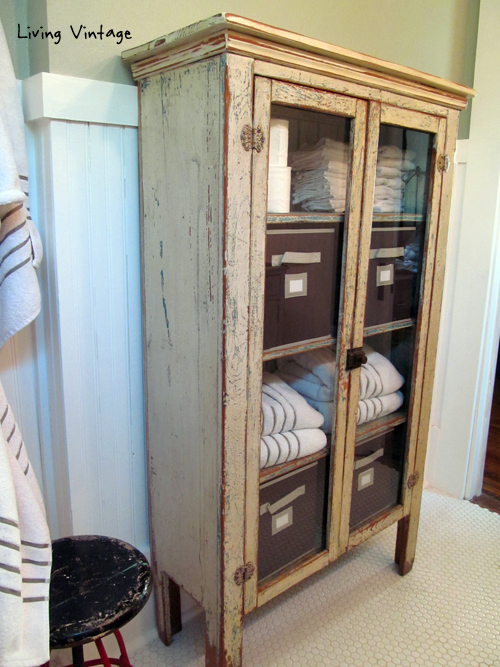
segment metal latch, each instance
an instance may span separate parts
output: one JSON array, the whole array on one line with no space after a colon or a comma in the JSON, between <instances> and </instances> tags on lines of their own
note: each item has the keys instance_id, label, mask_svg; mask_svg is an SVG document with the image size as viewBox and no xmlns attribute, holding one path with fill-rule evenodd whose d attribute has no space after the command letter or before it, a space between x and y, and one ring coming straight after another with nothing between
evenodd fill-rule
<instances>
[{"instance_id":1,"label":"metal latch","mask_svg":"<svg viewBox=\"0 0 500 667\"><path fill-rule=\"evenodd\" d=\"M447 155L440 155L437 159L437 167L438 171L442 172L446 172L449 170L450 164L450 159L449 155L445 154Z\"/></svg>"},{"instance_id":2,"label":"metal latch","mask_svg":"<svg viewBox=\"0 0 500 667\"><path fill-rule=\"evenodd\" d=\"M367 357L362 347L354 348L347 351L346 370L350 371L361 367L361 365L367 363Z\"/></svg>"},{"instance_id":3,"label":"metal latch","mask_svg":"<svg viewBox=\"0 0 500 667\"><path fill-rule=\"evenodd\" d=\"M255 567L252 562L248 562L247 564L238 568L237 569L234 576L235 583L239 586L243 585L243 583L249 581L252 577L255 571Z\"/></svg>"},{"instance_id":4,"label":"metal latch","mask_svg":"<svg viewBox=\"0 0 500 667\"><path fill-rule=\"evenodd\" d=\"M410 474L408 478L407 485L409 489L413 488L417 483L419 478L419 476L418 472L413 472L415 473Z\"/></svg>"},{"instance_id":5,"label":"metal latch","mask_svg":"<svg viewBox=\"0 0 500 667\"><path fill-rule=\"evenodd\" d=\"M253 149L260 153L262 150L265 142L264 133L260 126L254 129L249 125L245 125L242 130L240 137L243 148L247 151Z\"/></svg>"}]
</instances>

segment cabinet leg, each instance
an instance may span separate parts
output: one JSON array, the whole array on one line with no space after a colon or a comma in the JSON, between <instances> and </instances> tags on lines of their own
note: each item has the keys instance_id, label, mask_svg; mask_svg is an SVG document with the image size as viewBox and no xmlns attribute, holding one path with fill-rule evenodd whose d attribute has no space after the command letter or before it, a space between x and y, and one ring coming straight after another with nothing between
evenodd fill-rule
<instances>
[{"instance_id":1,"label":"cabinet leg","mask_svg":"<svg viewBox=\"0 0 500 667\"><path fill-rule=\"evenodd\" d=\"M156 610L156 617L159 637L163 642L167 646L171 645L174 635L182 630L180 588L165 572L160 573L160 581L155 582Z\"/></svg>"},{"instance_id":2,"label":"cabinet leg","mask_svg":"<svg viewBox=\"0 0 500 667\"><path fill-rule=\"evenodd\" d=\"M410 572L413 566L416 546L416 526L413 526L411 520L411 514L398 522L398 526L395 555L395 561L398 566L399 575L403 576ZM418 525L418 517L416 522Z\"/></svg>"},{"instance_id":3,"label":"cabinet leg","mask_svg":"<svg viewBox=\"0 0 500 667\"><path fill-rule=\"evenodd\" d=\"M227 619L226 622L226 630L233 630L226 633L220 630L222 619L214 619L216 628L212 628L208 613L206 611L206 629L205 636L206 652L205 667L241 667L242 663L242 628L241 617L235 620L232 628L227 628ZM210 631L215 629L215 633Z\"/></svg>"}]
</instances>

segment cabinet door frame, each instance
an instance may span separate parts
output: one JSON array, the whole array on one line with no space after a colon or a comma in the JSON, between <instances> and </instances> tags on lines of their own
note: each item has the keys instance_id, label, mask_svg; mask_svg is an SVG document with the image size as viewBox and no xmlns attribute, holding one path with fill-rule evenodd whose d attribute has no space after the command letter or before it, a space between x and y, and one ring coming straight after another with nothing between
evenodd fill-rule
<instances>
[{"instance_id":1,"label":"cabinet door frame","mask_svg":"<svg viewBox=\"0 0 500 667\"><path fill-rule=\"evenodd\" d=\"M387 124L430 133L434 136L431 163L431 176L427 212L422 271L419 293L419 307L415 330L415 343L411 390L407 420L408 426L405 462L402 476L401 503L352 532L349 527L356 435L356 424L361 368L352 372L350 394L348 422L345 447L346 462L343 484L342 515L340 545L341 552L356 545L410 513L413 493L408 483L413 474L423 477L423 462L416 468L417 445L420 429L429 420L429 410L421 415L421 403L426 361L426 352L430 316L433 298L437 298L433 291L443 175L437 168L437 158L445 153L447 122L446 118L371 101L370 106L364 184L364 197L360 243L358 286L356 300L353 334L353 347L361 347L364 341L364 317L367 288L369 253L371 240L373 197L380 125ZM447 220L447 214L442 217Z\"/></svg>"},{"instance_id":2,"label":"cabinet door frame","mask_svg":"<svg viewBox=\"0 0 500 667\"><path fill-rule=\"evenodd\" d=\"M258 590L258 570L245 584L245 613L266 602L335 559L338 554L346 417L349 383L349 373L345 370L347 353L351 345L355 295L366 133L368 102L347 96L258 76L254 80L254 132L258 129L264 138L262 150L253 150L252 165L251 256L250 266L248 396L247 421L246 467L245 562L258 566L259 479L264 302L268 156L271 104L276 103L314 111L325 112L352 119L350 142L350 167L348 176L347 197L348 206L345 217L340 302L339 334L337 340L337 387L335 423L335 438L331 438L334 457L331 472L327 549L304 563L287 571Z\"/></svg>"}]
</instances>

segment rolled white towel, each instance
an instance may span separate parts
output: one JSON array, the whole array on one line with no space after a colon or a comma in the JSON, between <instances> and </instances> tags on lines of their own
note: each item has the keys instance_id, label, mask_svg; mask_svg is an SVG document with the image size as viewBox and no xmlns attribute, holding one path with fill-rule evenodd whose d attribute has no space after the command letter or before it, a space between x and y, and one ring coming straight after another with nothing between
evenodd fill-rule
<instances>
[{"instance_id":1,"label":"rolled white towel","mask_svg":"<svg viewBox=\"0 0 500 667\"><path fill-rule=\"evenodd\" d=\"M311 398L316 401L331 401L334 397L334 379L336 359L334 352L330 347L306 352L286 358L277 360L278 373L285 382L307 399ZM390 394L401 388L404 383L404 378L388 359L365 344L363 348L367 357L367 363L361 366L360 383L360 399L371 398L378 396Z\"/></svg>"},{"instance_id":2,"label":"rolled white towel","mask_svg":"<svg viewBox=\"0 0 500 667\"><path fill-rule=\"evenodd\" d=\"M387 395L374 398L359 400L358 407L357 424L360 425L372 420L392 413L399 409L403 403L404 399L403 394L399 391ZM307 398L308 403L324 416L324 422L321 428L324 433L327 434L332 432L333 411L333 401L317 401L311 398Z\"/></svg>"},{"instance_id":3,"label":"rolled white towel","mask_svg":"<svg viewBox=\"0 0 500 667\"><path fill-rule=\"evenodd\" d=\"M404 399L403 394L399 391L386 395L359 401L358 410L357 424L360 425L374 419L382 417L397 411L403 403Z\"/></svg>"},{"instance_id":4,"label":"rolled white towel","mask_svg":"<svg viewBox=\"0 0 500 667\"><path fill-rule=\"evenodd\" d=\"M374 350L369 346L365 344L363 348L367 357L367 363L361 367L360 388L360 399L372 398L392 394L401 388L405 382L404 378L387 358Z\"/></svg>"},{"instance_id":5,"label":"rolled white towel","mask_svg":"<svg viewBox=\"0 0 500 667\"><path fill-rule=\"evenodd\" d=\"M316 453L325 447L327 443L327 439L325 434L321 429L314 428L308 429L295 430L272 435L267 435L261 438L261 449L260 468L264 468L283 463L307 456Z\"/></svg>"},{"instance_id":6,"label":"rolled white towel","mask_svg":"<svg viewBox=\"0 0 500 667\"><path fill-rule=\"evenodd\" d=\"M313 409L300 394L275 374L265 372L263 376L262 395L262 421L261 436L299 429L320 428L324 422L320 413Z\"/></svg>"}]
</instances>

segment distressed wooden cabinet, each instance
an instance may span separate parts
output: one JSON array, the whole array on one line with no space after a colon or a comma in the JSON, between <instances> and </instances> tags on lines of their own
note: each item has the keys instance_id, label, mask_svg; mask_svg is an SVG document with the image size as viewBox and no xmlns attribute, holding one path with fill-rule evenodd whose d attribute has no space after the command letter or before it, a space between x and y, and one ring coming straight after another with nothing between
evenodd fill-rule
<instances>
[{"instance_id":1,"label":"distressed wooden cabinet","mask_svg":"<svg viewBox=\"0 0 500 667\"><path fill-rule=\"evenodd\" d=\"M179 586L206 609L208 666L241 665L242 617L394 522L399 522L395 557L402 575L411 569L415 553L437 341L458 114L474 91L444 80L225 13L124 53L140 86L140 162L142 185L143 290L150 512L159 633L167 644L180 626ZM261 408L263 371L288 371L298 352L336 354L328 396L319 406L331 424L325 448L294 461L274 460L275 465L261 469ZM291 212L267 213L270 126L275 119L288 122L288 157L294 166ZM370 348L389 360L405 381L389 414L382 404L384 392L367 390L361 357ZM292 527L292 502L314 485L313 509ZM291 552L278 558L272 542L278 536ZM277 483L283 485L282 500L272 500ZM326 181L329 196L317 194ZM299 266L286 259L299 255Z\"/></svg>"}]
</instances>

